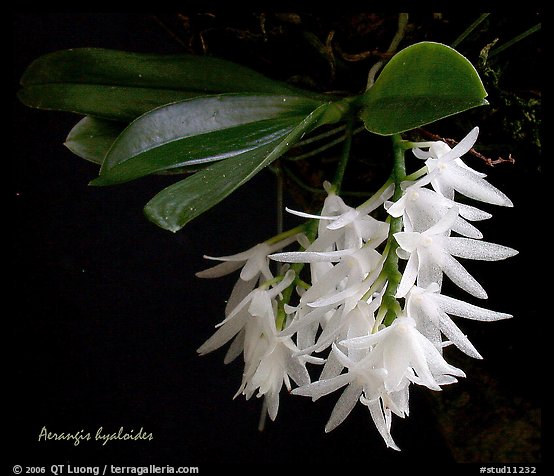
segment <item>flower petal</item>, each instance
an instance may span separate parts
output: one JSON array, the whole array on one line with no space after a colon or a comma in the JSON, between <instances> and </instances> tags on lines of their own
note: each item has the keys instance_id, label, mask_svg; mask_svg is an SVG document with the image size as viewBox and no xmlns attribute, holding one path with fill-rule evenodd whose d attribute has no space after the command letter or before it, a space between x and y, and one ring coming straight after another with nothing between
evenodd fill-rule
<instances>
[{"instance_id":1,"label":"flower petal","mask_svg":"<svg viewBox=\"0 0 554 476\"><path fill-rule=\"evenodd\" d=\"M200 278L215 278L227 275L242 267L244 260L239 262L230 261L224 262L210 268L201 271L196 273L195 275Z\"/></svg>"},{"instance_id":2,"label":"flower petal","mask_svg":"<svg viewBox=\"0 0 554 476\"><path fill-rule=\"evenodd\" d=\"M325 326L316 343L312 348L304 349L304 353L320 352L331 345L336 337L340 332L341 328L345 323L344 312L343 308L340 308L335 311L330 319Z\"/></svg>"},{"instance_id":3,"label":"flower petal","mask_svg":"<svg viewBox=\"0 0 554 476\"><path fill-rule=\"evenodd\" d=\"M361 385L352 383L350 383L339 398L332 412L328 422L325 427L325 432L327 433L331 431L343 422L353 409L360 397L363 389Z\"/></svg>"},{"instance_id":4,"label":"flower petal","mask_svg":"<svg viewBox=\"0 0 554 476\"><path fill-rule=\"evenodd\" d=\"M430 152L427 150L423 150L420 148L412 148L411 150L415 157L422 160L426 160L430 158L431 156ZM429 147L430 145L428 146L420 146L423 147Z\"/></svg>"},{"instance_id":5,"label":"flower petal","mask_svg":"<svg viewBox=\"0 0 554 476\"><path fill-rule=\"evenodd\" d=\"M456 203L459 209L460 216L470 221L480 221L491 218L493 216L489 213L481 210L475 207L466 204Z\"/></svg>"},{"instance_id":6,"label":"flower petal","mask_svg":"<svg viewBox=\"0 0 554 476\"><path fill-rule=\"evenodd\" d=\"M446 362L440 352L428 341L421 335L420 343L425 355L425 358L429 367L436 378L436 382L441 386L443 381L447 382L452 381L449 377L453 376L462 377L466 376L462 370Z\"/></svg>"},{"instance_id":7,"label":"flower petal","mask_svg":"<svg viewBox=\"0 0 554 476\"><path fill-rule=\"evenodd\" d=\"M314 301L306 303L308 306L316 308L319 307L324 307L337 304L354 295L358 292L359 288L359 284L355 284L348 287L342 291L333 293L329 295L321 297Z\"/></svg>"},{"instance_id":8,"label":"flower petal","mask_svg":"<svg viewBox=\"0 0 554 476\"><path fill-rule=\"evenodd\" d=\"M198 354L204 355L217 349L224 345L228 342L243 328L250 316L245 308L242 312L236 315L236 318L229 321L218 329L208 340L197 349Z\"/></svg>"},{"instance_id":9,"label":"flower petal","mask_svg":"<svg viewBox=\"0 0 554 476\"><path fill-rule=\"evenodd\" d=\"M400 217L404 214L406 207L407 197L408 196L404 195L399 199L393 203L386 209L388 214L396 218Z\"/></svg>"},{"instance_id":10,"label":"flower petal","mask_svg":"<svg viewBox=\"0 0 554 476\"><path fill-rule=\"evenodd\" d=\"M416 250L421 242L421 233L415 232L399 232L393 234L394 237L402 249L403 249L411 253Z\"/></svg>"},{"instance_id":11,"label":"flower petal","mask_svg":"<svg viewBox=\"0 0 554 476\"><path fill-rule=\"evenodd\" d=\"M320 277L320 279L309 288L304 294L301 299L301 303L313 302L326 295L336 290L342 280L347 277L350 271L349 265L344 262L340 262Z\"/></svg>"},{"instance_id":12,"label":"flower petal","mask_svg":"<svg viewBox=\"0 0 554 476\"><path fill-rule=\"evenodd\" d=\"M452 231L469 238L475 239L479 239L483 238L483 234L476 227L465 220L460 216L458 216L455 222L452 227Z\"/></svg>"},{"instance_id":13,"label":"flower petal","mask_svg":"<svg viewBox=\"0 0 554 476\"><path fill-rule=\"evenodd\" d=\"M293 269L289 269L285 274L282 280L276 285L271 288L267 292L270 298L274 298L280 294L287 288L292 285L295 279L296 274Z\"/></svg>"},{"instance_id":14,"label":"flower petal","mask_svg":"<svg viewBox=\"0 0 554 476\"><path fill-rule=\"evenodd\" d=\"M333 262L338 262L343 256L347 256L352 254L357 250L353 249L347 249L345 250L329 251L325 252L321 251L308 251L286 252L269 255L272 260L280 262L295 263Z\"/></svg>"},{"instance_id":15,"label":"flower petal","mask_svg":"<svg viewBox=\"0 0 554 476\"><path fill-rule=\"evenodd\" d=\"M434 283L435 283L441 286L443 277L442 264L444 252L439 246L432 246L427 248L421 248L418 252L419 265L417 279L417 286L425 288Z\"/></svg>"},{"instance_id":16,"label":"flower petal","mask_svg":"<svg viewBox=\"0 0 554 476\"><path fill-rule=\"evenodd\" d=\"M267 405L267 410L271 420L274 421L278 413L279 403L279 394L276 392L269 392L265 394L265 398Z\"/></svg>"},{"instance_id":17,"label":"flower petal","mask_svg":"<svg viewBox=\"0 0 554 476\"><path fill-rule=\"evenodd\" d=\"M454 201L455 191L451 184L447 181L443 179L441 181L441 177L437 177L432 180L431 184L433 189L438 193L448 199ZM429 169L431 166L430 159L426 162Z\"/></svg>"},{"instance_id":18,"label":"flower petal","mask_svg":"<svg viewBox=\"0 0 554 476\"><path fill-rule=\"evenodd\" d=\"M482 357L477 350L469 340L449 317L444 312L440 312L440 330L456 347L469 356L478 359L482 359Z\"/></svg>"},{"instance_id":19,"label":"flower petal","mask_svg":"<svg viewBox=\"0 0 554 476\"><path fill-rule=\"evenodd\" d=\"M459 167L466 170L471 172L477 176L479 178L486 178L488 174L482 173L470 167L461 160L461 158L458 158L454 160L454 163Z\"/></svg>"},{"instance_id":20,"label":"flower petal","mask_svg":"<svg viewBox=\"0 0 554 476\"><path fill-rule=\"evenodd\" d=\"M227 313L226 311L226 316L224 320L216 324L216 329L224 325L229 321L235 318L236 315L240 313L244 309L245 309L247 304L249 304L252 299L254 294L257 290L254 290L246 296L232 309Z\"/></svg>"},{"instance_id":21,"label":"flower petal","mask_svg":"<svg viewBox=\"0 0 554 476\"><path fill-rule=\"evenodd\" d=\"M244 329L240 329L242 330L238 333L229 347L224 359L224 364L228 364L233 361L242 353L244 346L244 337L245 333Z\"/></svg>"},{"instance_id":22,"label":"flower petal","mask_svg":"<svg viewBox=\"0 0 554 476\"><path fill-rule=\"evenodd\" d=\"M287 207L285 209L288 213L304 218L313 219L330 220L334 220L338 218L338 216L328 216L316 215L294 210Z\"/></svg>"},{"instance_id":23,"label":"flower petal","mask_svg":"<svg viewBox=\"0 0 554 476\"><path fill-rule=\"evenodd\" d=\"M341 215L334 221L329 224L326 228L330 230L334 230L342 228L348 225L358 218L360 214L356 209L351 209L345 213Z\"/></svg>"},{"instance_id":24,"label":"flower petal","mask_svg":"<svg viewBox=\"0 0 554 476\"><path fill-rule=\"evenodd\" d=\"M304 314L297 313L297 315L285 329L280 332L280 336L291 336L298 332L301 329L309 325L314 323L318 324L328 310L324 308L316 308Z\"/></svg>"},{"instance_id":25,"label":"flower petal","mask_svg":"<svg viewBox=\"0 0 554 476\"><path fill-rule=\"evenodd\" d=\"M203 257L206 259L218 261L231 261L235 262L240 261L244 262L245 261L254 254L255 254L258 247L264 244L258 244L253 247L245 251L231 255L217 257L205 255Z\"/></svg>"},{"instance_id":26,"label":"flower petal","mask_svg":"<svg viewBox=\"0 0 554 476\"><path fill-rule=\"evenodd\" d=\"M271 299L266 291L261 290L257 289L252 294L252 298L249 306L248 311L252 316L264 318L269 314L273 317L274 312Z\"/></svg>"},{"instance_id":27,"label":"flower petal","mask_svg":"<svg viewBox=\"0 0 554 476\"><path fill-rule=\"evenodd\" d=\"M338 358L335 352L330 352L320 374L319 380L324 380L336 377L340 374L344 368L343 364L341 362Z\"/></svg>"},{"instance_id":28,"label":"flower petal","mask_svg":"<svg viewBox=\"0 0 554 476\"><path fill-rule=\"evenodd\" d=\"M400 448L395 443L390 433L390 414L386 416L379 398L375 400L367 400L363 403L368 407L372 419L380 435L381 435L387 446L395 450L400 451Z\"/></svg>"},{"instance_id":29,"label":"flower petal","mask_svg":"<svg viewBox=\"0 0 554 476\"><path fill-rule=\"evenodd\" d=\"M291 356L286 359L285 368L286 372L292 379L297 385L301 386L306 385L310 383L310 377L305 365L305 361L298 357Z\"/></svg>"},{"instance_id":30,"label":"flower petal","mask_svg":"<svg viewBox=\"0 0 554 476\"><path fill-rule=\"evenodd\" d=\"M479 307L463 301L441 294L437 294L432 297L439 305L442 310L448 314L469 319L483 321L493 321L510 318L513 316L506 313L498 312Z\"/></svg>"},{"instance_id":31,"label":"flower petal","mask_svg":"<svg viewBox=\"0 0 554 476\"><path fill-rule=\"evenodd\" d=\"M446 240L447 246L447 251L454 256L468 259L490 261L495 261L505 259L514 256L519 253L512 248L484 241L479 241L467 238L459 237L450 237Z\"/></svg>"},{"instance_id":32,"label":"flower petal","mask_svg":"<svg viewBox=\"0 0 554 476\"><path fill-rule=\"evenodd\" d=\"M348 348L357 349L367 349L381 341L385 336L391 332L391 327L390 326L380 330L376 333L364 336L355 337L343 340L338 343ZM352 363L349 359L347 363L344 359L342 362L344 367L351 367ZM341 352L336 347L334 344L334 349L338 352ZM337 355L340 359L340 354L337 352ZM347 359L346 355L343 357Z\"/></svg>"},{"instance_id":33,"label":"flower petal","mask_svg":"<svg viewBox=\"0 0 554 476\"><path fill-rule=\"evenodd\" d=\"M295 395L308 396L314 401L330 393L331 393L348 384L353 380L354 376L351 374L342 374L329 379L316 381L306 385L293 389L291 393Z\"/></svg>"},{"instance_id":34,"label":"flower petal","mask_svg":"<svg viewBox=\"0 0 554 476\"><path fill-rule=\"evenodd\" d=\"M459 212L457 207L452 207L437 223L424 232L425 235L436 235L443 234L451 230L458 217Z\"/></svg>"},{"instance_id":35,"label":"flower petal","mask_svg":"<svg viewBox=\"0 0 554 476\"><path fill-rule=\"evenodd\" d=\"M417 253L413 253L408 260L401 279L396 292L396 297L400 298L405 296L413 285L415 284L418 272L419 266L419 259Z\"/></svg>"},{"instance_id":36,"label":"flower petal","mask_svg":"<svg viewBox=\"0 0 554 476\"><path fill-rule=\"evenodd\" d=\"M478 298L485 299L488 297L486 292L484 289L456 259L445 253L444 255L443 272L449 277L452 282L470 294Z\"/></svg>"},{"instance_id":37,"label":"flower petal","mask_svg":"<svg viewBox=\"0 0 554 476\"><path fill-rule=\"evenodd\" d=\"M513 207L511 200L502 192L484 179L477 176L472 170L468 170L459 166L454 165L450 165L444 175L444 179L448 181L458 192L470 198L484 202L500 206Z\"/></svg>"},{"instance_id":38,"label":"flower petal","mask_svg":"<svg viewBox=\"0 0 554 476\"><path fill-rule=\"evenodd\" d=\"M479 127L474 127L457 145L445 154L439 157L441 161L448 161L453 160L460 157L470 151L473 146L477 140L479 132Z\"/></svg>"},{"instance_id":39,"label":"flower petal","mask_svg":"<svg viewBox=\"0 0 554 476\"><path fill-rule=\"evenodd\" d=\"M225 316L228 317L231 312L235 309L248 294L256 287L257 277L256 277L248 281L245 281L241 279L238 279L234 286L225 308Z\"/></svg>"},{"instance_id":40,"label":"flower petal","mask_svg":"<svg viewBox=\"0 0 554 476\"><path fill-rule=\"evenodd\" d=\"M304 349L314 345L315 341L319 328L319 322L315 322L301 328L297 331L296 340L297 347L300 349Z\"/></svg>"}]
</instances>

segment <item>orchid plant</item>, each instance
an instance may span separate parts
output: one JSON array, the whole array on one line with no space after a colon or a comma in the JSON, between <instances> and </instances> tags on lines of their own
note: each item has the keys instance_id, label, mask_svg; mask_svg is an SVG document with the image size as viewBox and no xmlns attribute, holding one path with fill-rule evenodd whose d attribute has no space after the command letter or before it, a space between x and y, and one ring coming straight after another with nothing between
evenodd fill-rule
<instances>
[{"instance_id":1,"label":"orchid plant","mask_svg":"<svg viewBox=\"0 0 554 476\"><path fill-rule=\"evenodd\" d=\"M322 184L326 197L318 214L286 209L304 222L232 256L205 257L220 263L196 274L201 278L214 278L240 272L215 332L197 350L202 356L229 344L224 363L243 357L244 369L236 395L263 398L263 411L273 420L277 417L283 385L292 394L318 399L337 390L342 392L324 429L329 432L342 423L358 403L366 407L386 446L398 450L391 433L392 414L402 418L409 414L409 390L412 383L437 391L466 374L446 361L443 348L452 345L474 359L482 356L456 324L457 319L492 321L511 317L509 313L490 310L443 293L445 278L475 299L486 300L487 292L462 264L463 260L497 261L516 255L516 250L486 241L474 223L491 218L491 214L466 202L476 201L495 206L512 207L510 199L461 159L474 149L480 128L474 127L454 147L441 140L419 142L402 138L410 131L443 118L486 104L486 92L474 66L451 46L424 41L409 46L371 68L367 88L362 94L344 97L307 91L267 78L245 67L210 57L150 55L98 49L75 49L48 54L31 64L21 80L20 98L27 106L75 112L85 115L70 132L65 144L77 155L100 165L99 176L90 183L97 186L115 185L152 174L186 174L185 178L159 192L145 207L146 216L159 226L174 233L218 203L317 129L325 129L321 137L344 130L344 148L335 176ZM368 199L354 207L346 203L341 191L355 128L361 122L368 133L391 137L392 159L391 175ZM388 53L395 52L408 16L400 14L399 29ZM423 162L421 167L408 172L405 157L407 153Z\"/></svg>"}]
</instances>

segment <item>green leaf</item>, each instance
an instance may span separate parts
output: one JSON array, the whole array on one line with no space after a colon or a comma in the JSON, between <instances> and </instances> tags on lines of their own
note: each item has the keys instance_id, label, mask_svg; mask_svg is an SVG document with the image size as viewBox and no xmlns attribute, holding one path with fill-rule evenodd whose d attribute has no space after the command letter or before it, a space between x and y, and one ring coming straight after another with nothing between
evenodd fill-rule
<instances>
[{"instance_id":1,"label":"green leaf","mask_svg":"<svg viewBox=\"0 0 554 476\"><path fill-rule=\"evenodd\" d=\"M86 160L99 164L101 164L110 148L116 139L126 126L126 124L117 122L104 120L86 116L77 123L70 132L66 139L65 144L73 153Z\"/></svg>"},{"instance_id":2,"label":"green leaf","mask_svg":"<svg viewBox=\"0 0 554 476\"><path fill-rule=\"evenodd\" d=\"M101 165L108 151L119 135L125 128L127 124L118 122L100 119L91 116L87 116L78 122L70 132L64 144L74 153L80 157L91 162ZM202 165L190 167L179 167L164 171L159 171L158 174L165 175L175 175L195 172L202 168Z\"/></svg>"},{"instance_id":3,"label":"green leaf","mask_svg":"<svg viewBox=\"0 0 554 476\"><path fill-rule=\"evenodd\" d=\"M302 120L282 139L275 140L249 151L244 152L232 158L209 165L201 171L164 189L149 201L145 207L145 213L148 218L159 226L169 231L176 232L188 223L221 201L272 162L283 154L297 141L305 134L319 126L336 121L336 115L328 113L334 104L323 104Z\"/></svg>"},{"instance_id":4,"label":"green leaf","mask_svg":"<svg viewBox=\"0 0 554 476\"><path fill-rule=\"evenodd\" d=\"M94 116L110 120L129 122L146 112L162 105L198 96L197 92L119 86L61 83L29 85L18 92L18 97L25 105L36 108L48 110L65 111Z\"/></svg>"},{"instance_id":5,"label":"green leaf","mask_svg":"<svg viewBox=\"0 0 554 476\"><path fill-rule=\"evenodd\" d=\"M55 52L40 57L28 67L21 79L22 90L18 93L22 102L31 107L68 111L94 115L100 117L119 120L132 120L152 108L189 98L219 93L242 92L252 92L303 96L321 99L321 95L302 90L268 78L248 68L220 59L202 56L145 54L93 48L83 48Z\"/></svg>"},{"instance_id":6,"label":"green leaf","mask_svg":"<svg viewBox=\"0 0 554 476\"><path fill-rule=\"evenodd\" d=\"M368 130L381 135L390 135L410 130L471 108L487 104L485 99L487 95L480 78L472 64L463 56L453 49L445 45L431 42L421 42L408 47L396 54L383 69L376 82L361 98L362 108L360 114Z\"/></svg>"},{"instance_id":7,"label":"green leaf","mask_svg":"<svg viewBox=\"0 0 554 476\"><path fill-rule=\"evenodd\" d=\"M100 177L90 183L94 185L109 185L131 180L163 170L220 160L239 155L280 138L289 132L295 124L318 106L319 102L302 97L252 94L246 95L231 94L197 98L161 107L141 116L127 127L112 145L101 168Z\"/></svg>"}]
</instances>

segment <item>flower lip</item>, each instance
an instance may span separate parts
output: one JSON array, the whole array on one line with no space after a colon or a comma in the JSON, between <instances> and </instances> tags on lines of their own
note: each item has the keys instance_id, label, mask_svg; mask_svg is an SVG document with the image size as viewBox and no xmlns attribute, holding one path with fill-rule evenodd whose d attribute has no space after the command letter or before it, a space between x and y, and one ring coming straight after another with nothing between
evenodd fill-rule
<instances>
[{"instance_id":1,"label":"flower lip","mask_svg":"<svg viewBox=\"0 0 554 476\"><path fill-rule=\"evenodd\" d=\"M415 191L410 191L408 194L408 199L412 201L416 201L419 199L420 195L417 191L413 190Z\"/></svg>"}]
</instances>

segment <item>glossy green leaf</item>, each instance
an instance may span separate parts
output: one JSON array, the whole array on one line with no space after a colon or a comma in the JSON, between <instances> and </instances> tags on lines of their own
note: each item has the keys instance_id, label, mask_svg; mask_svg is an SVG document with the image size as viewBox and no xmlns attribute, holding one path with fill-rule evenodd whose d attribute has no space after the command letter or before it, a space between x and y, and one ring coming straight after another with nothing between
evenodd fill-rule
<instances>
[{"instance_id":1,"label":"glossy green leaf","mask_svg":"<svg viewBox=\"0 0 554 476\"><path fill-rule=\"evenodd\" d=\"M145 54L93 48L84 48L54 52L40 57L28 67L21 79L22 90L18 93L20 98L27 106L74 112L119 120L132 120L152 108L189 98L218 93L250 92L321 97L317 94L295 88L284 83L270 79L250 69L225 60L210 57L186 55L165 55Z\"/></svg>"},{"instance_id":2,"label":"glossy green leaf","mask_svg":"<svg viewBox=\"0 0 554 476\"><path fill-rule=\"evenodd\" d=\"M91 162L101 165L110 148L118 136L125 128L127 124L113 121L100 119L91 116L87 116L78 122L70 132L64 144L74 153L80 157ZM158 172L156 174L165 175L175 175L189 173L193 173L201 169L203 165L198 165L190 167L180 167Z\"/></svg>"},{"instance_id":3,"label":"glossy green leaf","mask_svg":"<svg viewBox=\"0 0 554 476\"><path fill-rule=\"evenodd\" d=\"M362 97L362 108L360 114L368 130L381 135L389 135L413 129L474 107L487 104L485 99L487 95L479 76L472 64L463 56L453 49L445 45L431 42L422 42L408 47L396 54L384 68L374 84Z\"/></svg>"},{"instance_id":4,"label":"glossy green leaf","mask_svg":"<svg viewBox=\"0 0 554 476\"><path fill-rule=\"evenodd\" d=\"M246 95L231 94L197 98L161 107L142 116L129 125L112 145L101 168L100 177L92 182L93 185L108 185L128 181L163 170L227 159L272 142L288 133L296 123L317 107L321 103L310 99L292 96L250 94Z\"/></svg>"},{"instance_id":5,"label":"glossy green leaf","mask_svg":"<svg viewBox=\"0 0 554 476\"><path fill-rule=\"evenodd\" d=\"M94 117L86 116L77 123L70 132L66 139L65 144L73 153L84 159L98 164L102 163L108 151L119 135L125 128L127 124L118 122L99 119Z\"/></svg>"},{"instance_id":6,"label":"glossy green leaf","mask_svg":"<svg viewBox=\"0 0 554 476\"><path fill-rule=\"evenodd\" d=\"M41 84L28 86L19 91L18 97L27 106L42 109L72 112L117 121L129 122L144 113L159 106L190 98L197 97L198 93L194 92L173 90L140 88L136 87L62 83L55 83L51 84Z\"/></svg>"},{"instance_id":7,"label":"glossy green leaf","mask_svg":"<svg viewBox=\"0 0 554 476\"><path fill-rule=\"evenodd\" d=\"M334 122L337 116L329 113L332 104L323 104L302 120L284 137L238 155L232 158L211 164L201 171L164 189L149 201L145 208L145 213L148 218L159 226L172 232L176 232L192 220L218 203L287 151L302 136L322 124Z\"/></svg>"}]
</instances>

